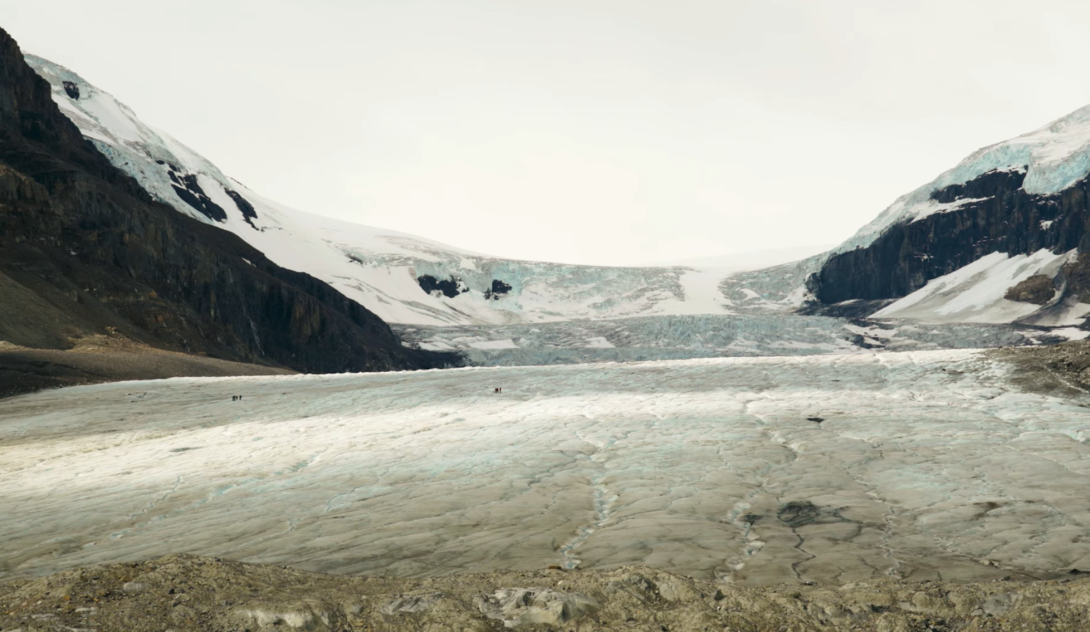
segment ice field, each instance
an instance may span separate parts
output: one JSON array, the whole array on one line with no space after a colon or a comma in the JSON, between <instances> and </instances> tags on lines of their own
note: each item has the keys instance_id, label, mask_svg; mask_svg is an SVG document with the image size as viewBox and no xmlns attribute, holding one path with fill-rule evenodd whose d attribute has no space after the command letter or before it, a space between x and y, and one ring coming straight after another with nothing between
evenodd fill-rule
<instances>
[{"instance_id":1,"label":"ice field","mask_svg":"<svg viewBox=\"0 0 1090 632\"><path fill-rule=\"evenodd\" d=\"M961 580L1022 576L1042 577L1090 567L1090 416L1080 402L1021 392L1007 382L1012 368L979 351L949 351L689 360L639 363L468 369L408 373L260 378L180 379L71 388L0 401L0 579L95 563L144 559L172 552L190 552L332 572L420 576L499 569L537 569L553 564L587 568L637 564L738 582L845 581L881 576Z\"/></svg>"}]
</instances>

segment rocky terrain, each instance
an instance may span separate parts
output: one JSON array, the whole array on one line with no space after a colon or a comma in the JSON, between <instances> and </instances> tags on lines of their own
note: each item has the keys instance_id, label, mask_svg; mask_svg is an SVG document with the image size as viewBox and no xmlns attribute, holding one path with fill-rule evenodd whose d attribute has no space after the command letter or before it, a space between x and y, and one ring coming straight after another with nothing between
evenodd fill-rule
<instances>
[{"instance_id":1,"label":"rocky terrain","mask_svg":"<svg viewBox=\"0 0 1090 632\"><path fill-rule=\"evenodd\" d=\"M692 579L644 567L623 567L609 570L565 571L558 569L445 576L421 580L330 576L275 566L247 564L214 558L173 555L144 562L91 567L62 572L46 578L0 584L0 628L6 632L66 632L80 630L143 632L330 631L482 632L507 629L534 630L677 632L786 632L859 630L880 632L953 631L1083 631L1090 611L1090 580L1074 574L1070 579L1041 582L999 581L963 584L885 580L845 583L833 586L797 585L746 587Z\"/></svg>"},{"instance_id":2,"label":"rocky terrain","mask_svg":"<svg viewBox=\"0 0 1090 632\"><path fill-rule=\"evenodd\" d=\"M180 214L168 206L155 202L128 176L118 170L84 138L53 102L50 86L26 64L15 40L0 30L0 341L36 349L69 349L78 339L107 334L155 348L309 372L331 372L426 368L457 363L454 356L404 348L385 322L313 276L282 269L235 235Z\"/></svg>"},{"instance_id":3,"label":"rocky terrain","mask_svg":"<svg viewBox=\"0 0 1090 632\"><path fill-rule=\"evenodd\" d=\"M905 221L890 227L868 246L831 255L811 282L811 288L818 299L825 303L837 303L852 299L874 300L903 297L921 288L929 281L963 267L990 253L1029 254L1044 249L1058 253L1078 249L1084 252L1090 249L1087 230L1090 208L1088 204L1089 181L1085 179L1055 195L1032 195L1023 190L1026 171L991 171L963 184L952 185L932 192L930 198L936 205L949 205L954 208L913 221ZM1087 262L1081 259L1063 270L1055 285L1075 297L1084 296L1088 289L1081 282ZM1054 292L1041 293L1040 289L1027 296L1014 295L1010 299L1043 305L1053 298Z\"/></svg>"},{"instance_id":4,"label":"rocky terrain","mask_svg":"<svg viewBox=\"0 0 1090 632\"><path fill-rule=\"evenodd\" d=\"M1077 341L1057 345L1029 348L1001 349L991 352L995 357L1015 365L1019 369L1010 377L1013 383L1029 391L1060 396L1082 396L1090 394L1090 341Z\"/></svg>"}]
</instances>

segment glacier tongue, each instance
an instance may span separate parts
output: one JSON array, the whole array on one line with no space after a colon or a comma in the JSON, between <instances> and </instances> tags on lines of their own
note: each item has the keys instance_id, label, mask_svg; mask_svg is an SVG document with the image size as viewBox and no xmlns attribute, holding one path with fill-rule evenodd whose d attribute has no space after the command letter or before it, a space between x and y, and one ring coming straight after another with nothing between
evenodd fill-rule
<instances>
[{"instance_id":1,"label":"glacier tongue","mask_svg":"<svg viewBox=\"0 0 1090 632\"><path fill-rule=\"evenodd\" d=\"M764 313L723 316L664 316L601 320L585 320L493 326L459 326L437 327L397 325L393 328L405 344L435 351L460 351L475 366L518 366L599 362L623 362L703 358L867 353L871 350L905 351L950 348L986 348L1041 343L1048 335L1032 328L954 323L920 325L909 322L892 321L866 324L839 318Z\"/></svg>"},{"instance_id":2,"label":"glacier tongue","mask_svg":"<svg viewBox=\"0 0 1090 632\"><path fill-rule=\"evenodd\" d=\"M1090 507L1085 409L1077 402L1021 392L1009 386L1010 368L973 351L834 355L267 378L180 379L71 388L0 401L0 515L0 578L44 574L63 568L189 552L331 572L420 576L576 563L585 568L640 564L698 576L761 583L805 580L839 582L891 576L961 581L1024 574L1040 577L1090 565L1090 546L1080 522Z\"/></svg>"}]
</instances>

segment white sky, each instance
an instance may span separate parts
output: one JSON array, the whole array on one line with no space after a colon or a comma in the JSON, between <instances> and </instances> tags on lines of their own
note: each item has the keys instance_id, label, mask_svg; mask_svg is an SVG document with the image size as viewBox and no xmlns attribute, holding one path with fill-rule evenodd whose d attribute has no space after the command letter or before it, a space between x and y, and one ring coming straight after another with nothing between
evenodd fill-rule
<instances>
[{"instance_id":1,"label":"white sky","mask_svg":"<svg viewBox=\"0 0 1090 632\"><path fill-rule=\"evenodd\" d=\"M134 109L144 122L164 129L252 188L273 199L307 211L426 236L466 248L508 257L602 264L629 264L840 242L906 192L924 183L977 148L1032 130L1090 102L1085 63L1090 57L1090 3L1077 1L877 0L442 0L192 0L182 3L135 0L0 0L0 22L26 50L67 66Z\"/></svg>"}]
</instances>

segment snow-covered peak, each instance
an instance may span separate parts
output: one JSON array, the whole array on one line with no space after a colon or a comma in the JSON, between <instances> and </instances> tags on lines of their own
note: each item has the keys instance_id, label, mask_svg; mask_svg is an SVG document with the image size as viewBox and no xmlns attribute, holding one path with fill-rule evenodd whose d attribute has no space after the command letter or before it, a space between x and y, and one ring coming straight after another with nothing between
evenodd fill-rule
<instances>
[{"instance_id":1,"label":"snow-covered peak","mask_svg":"<svg viewBox=\"0 0 1090 632\"><path fill-rule=\"evenodd\" d=\"M869 245L889 227L903 221L914 221L935 213L950 210L949 206L936 203L930 198L933 192L952 185L962 184L991 171L1014 171L1027 173L1022 187L1027 193L1047 195L1060 192L1086 177L1090 172L1090 106L1086 106L1029 133L978 150L931 182L899 198L876 218L862 228L851 238L836 248L833 252L842 252Z\"/></svg>"},{"instance_id":2,"label":"snow-covered peak","mask_svg":"<svg viewBox=\"0 0 1090 632\"><path fill-rule=\"evenodd\" d=\"M718 287L731 270L686 266L600 267L499 259L412 235L303 213L269 200L222 173L215 165L166 133L143 123L130 108L68 69L37 56L25 56L32 68L51 83L54 101L114 166L129 174L156 199L192 217L233 232L281 266L318 277L389 322L425 325L456 325L546 322L576 319L605 319L631 316L728 314L732 304Z\"/></svg>"}]
</instances>

